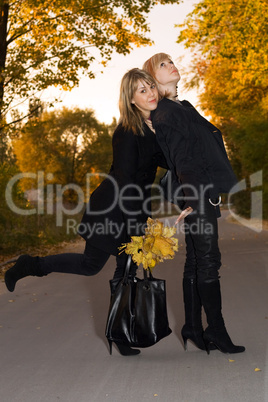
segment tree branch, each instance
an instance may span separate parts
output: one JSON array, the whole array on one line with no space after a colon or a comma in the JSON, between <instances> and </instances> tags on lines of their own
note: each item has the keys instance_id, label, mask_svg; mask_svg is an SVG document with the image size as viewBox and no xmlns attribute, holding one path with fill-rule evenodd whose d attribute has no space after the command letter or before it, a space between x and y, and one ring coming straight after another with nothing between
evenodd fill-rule
<instances>
[{"instance_id":1,"label":"tree branch","mask_svg":"<svg viewBox=\"0 0 268 402\"><path fill-rule=\"evenodd\" d=\"M11 36L7 41L7 46L15 40L24 35L32 30L33 29L29 29L25 31L24 31L19 34ZM30 22L34 20L34 18L31 19L24 24L19 28L21 30L30 23Z\"/></svg>"},{"instance_id":2,"label":"tree branch","mask_svg":"<svg viewBox=\"0 0 268 402\"><path fill-rule=\"evenodd\" d=\"M5 124L1 126L0 127L0 132L3 128L7 127L12 126L10 125L15 124L23 120L28 117L32 116L40 107L41 107L43 106L39 105L26 115L25 115L22 117L18 119L13 121L10 123Z\"/></svg>"}]
</instances>

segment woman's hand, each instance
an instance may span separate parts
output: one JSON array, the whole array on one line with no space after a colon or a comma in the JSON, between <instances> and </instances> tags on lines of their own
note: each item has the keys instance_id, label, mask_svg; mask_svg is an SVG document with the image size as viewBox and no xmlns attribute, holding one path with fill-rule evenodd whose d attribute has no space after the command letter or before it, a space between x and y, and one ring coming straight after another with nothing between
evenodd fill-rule
<instances>
[{"instance_id":1,"label":"woman's hand","mask_svg":"<svg viewBox=\"0 0 268 402\"><path fill-rule=\"evenodd\" d=\"M194 210L190 207L187 208L181 212L181 213L175 222L175 226L178 223L193 211Z\"/></svg>"}]
</instances>

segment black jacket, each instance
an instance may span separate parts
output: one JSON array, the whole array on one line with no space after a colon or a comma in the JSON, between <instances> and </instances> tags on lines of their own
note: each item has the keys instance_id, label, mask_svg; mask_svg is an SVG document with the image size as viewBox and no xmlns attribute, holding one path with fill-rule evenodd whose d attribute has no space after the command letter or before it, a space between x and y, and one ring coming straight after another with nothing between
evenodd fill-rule
<instances>
[{"instance_id":1,"label":"black jacket","mask_svg":"<svg viewBox=\"0 0 268 402\"><path fill-rule=\"evenodd\" d=\"M156 140L155 134L145 125L145 135L141 136L135 135L129 131L125 132L120 123L114 132L112 141L113 149L113 162L108 176L98 187L92 194L81 222L79 230L80 235L88 241L92 245L114 255L118 255L118 247L124 242L130 241L130 236L143 234L147 219L151 214L151 186L155 179L157 169L158 165L167 168L166 162L162 152Z\"/></svg>"},{"instance_id":2,"label":"black jacket","mask_svg":"<svg viewBox=\"0 0 268 402\"><path fill-rule=\"evenodd\" d=\"M169 167L177 176L179 183L178 185L183 187L183 191L186 201L183 207L192 206L196 209L197 203L187 200L193 195L192 187L196 188L200 196L200 186L207 187L206 197L216 199L220 193L228 193L237 182L237 180L229 161L225 148L220 130L200 115L194 107L187 101L183 101L179 103L163 98L159 103L157 109L152 112L152 120L156 133L157 140L165 156ZM187 187L189 184L191 188Z\"/></svg>"}]
</instances>

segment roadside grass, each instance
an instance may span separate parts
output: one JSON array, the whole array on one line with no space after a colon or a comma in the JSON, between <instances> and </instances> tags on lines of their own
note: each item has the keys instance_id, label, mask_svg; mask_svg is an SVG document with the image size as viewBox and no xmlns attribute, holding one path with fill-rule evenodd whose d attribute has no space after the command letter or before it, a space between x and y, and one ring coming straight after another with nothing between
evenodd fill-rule
<instances>
[{"instance_id":1,"label":"roadside grass","mask_svg":"<svg viewBox=\"0 0 268 402\"><path fill-rule=\"evenodd\" d=\"M16 216L16 218L5 220L5 225L0 225L1 232L2 234L0 240L0 278L4 273L9 268L20 255L25 254L38 255L42 256L56 252L60 248L66 243L80 241L80 236L73 230L68 230L68 219L74 220L78 225L81 220L82 214L72 215L63 215L62 226L56 226L56 218L54 214L52 215L43 214L45 215Z\"/></svg>"}]
</instances>

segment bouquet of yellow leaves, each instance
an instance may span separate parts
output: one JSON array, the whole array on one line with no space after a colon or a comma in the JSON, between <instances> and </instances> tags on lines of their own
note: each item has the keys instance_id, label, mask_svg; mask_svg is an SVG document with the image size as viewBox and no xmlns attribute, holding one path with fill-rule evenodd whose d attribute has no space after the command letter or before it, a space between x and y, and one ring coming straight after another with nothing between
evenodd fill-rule
<instances>
[{"instance_id":1,"label":"bouquet of yellow leaves","mask_svg":"<svg viewBox=\"0 0 268 402\"><path fill-rule=\"evenodd\" d=\"M173 259L176 251L178 250L178 239L172 237L176 232L176 227L165 227L161 221L148 218L147 221L147 227L145 230L145 235L141 236L131 236L131 242L123 244L119 249L132 256L132 260L138 265L142 264L143 268L151 271L155 266L157 264L167 259Z\"/></svg>"}]
</instances>

